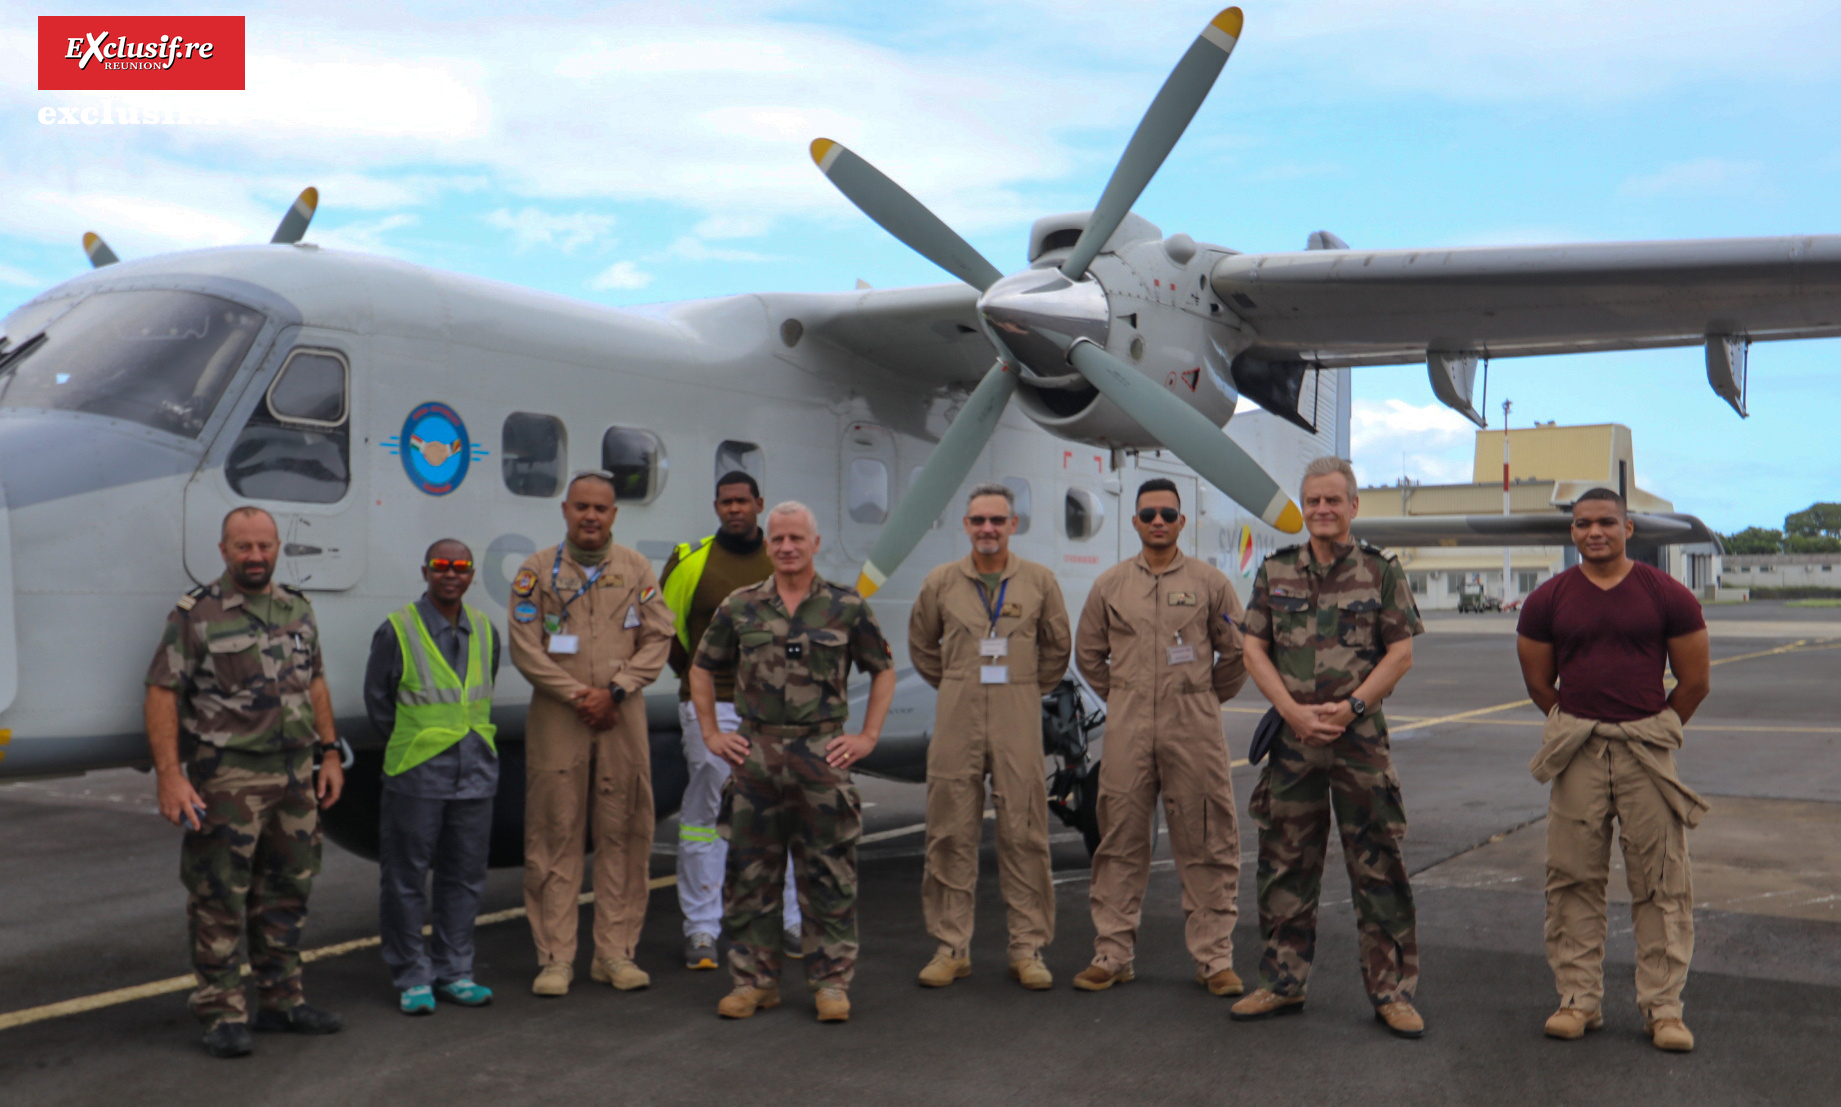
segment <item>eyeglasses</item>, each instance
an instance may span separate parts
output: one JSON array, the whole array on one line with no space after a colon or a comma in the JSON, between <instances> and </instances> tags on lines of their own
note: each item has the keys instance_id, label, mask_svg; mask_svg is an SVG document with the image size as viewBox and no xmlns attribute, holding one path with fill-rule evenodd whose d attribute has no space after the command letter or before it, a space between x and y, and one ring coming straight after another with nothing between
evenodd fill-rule
<instances>
[{"instance_id":1,"label":"eyeglasses","mask_svg":"<svg viewBox=\"0 0 1841 1107\"><path fill-rule=\"evenodd\" d=\"M982 527L988 524L994 526L1003 526L1010 520L1010 515L967 515L967 520L973 527Z\"/></svg>"},{"instance_id":2,"label":"eyeglasses","mask_svg":"<svg viewBox=\"0 0 1841 1107\"><path fill-rule=\"evenodd\" d=\"M432 573L443 573L450 572L458 574L467 574L474 571L474 561L466 559L432 558L428 563L427 568Z\"/></svg>"},{"instance_id":3,"label":"eyeglasses","mask_svg":"<svg viewBox=\"0 0 1841 1107\"><path fill-rule=\"evenodd\" d=\"M1165 523L1174 523L1180 516L1179 509L1170 507L1154 508L1147 507L1139 510L1137 514L1139 520L1146 524L1152 523L1160 516Z\"/></svg>"}]
</instances>

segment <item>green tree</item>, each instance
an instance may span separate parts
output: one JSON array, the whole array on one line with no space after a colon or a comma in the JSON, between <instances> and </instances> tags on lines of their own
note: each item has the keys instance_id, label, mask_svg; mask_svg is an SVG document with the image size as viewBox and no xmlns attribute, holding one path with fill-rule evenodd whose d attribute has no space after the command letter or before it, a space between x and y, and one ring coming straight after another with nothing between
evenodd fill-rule
<instances>
[{"instance_id":1,"label":"green tree","mask_svg":"<svg viewBox=\"0 0 1841 1107\"><path fill-rule=\"evenodd\" d=\"M1733 534L1721 536L1727 553L1738 555L1775 554L1783 551L1784 535L1778 530L1752 526Z\"/></svg>"},{"instance_id":2,"label":"green tree","mask_svg":"<svg viewBox=\"0 0 1841 1107\"><path fill-rule=\"evenodd\" d=\"M1821 502L1813 504L1807 509L1786 516L1784 530L1786 535L1812 537L1817 535L1841 540L1841 503ZM1827 552L1821 550L1809 552Z\"/></svg>"},{"instance_id":3,"label":"green tree","mask_svg":"<svg viewBox=\"0 0 1841 1107\"><path fill-rule=\"evenodd\" d=\"M1801 554L1841 552L1841 538L1821 534L1813 535L1799 535L1788 535L1786 542L1789 552Z\"/></svg>"}]
</instances>

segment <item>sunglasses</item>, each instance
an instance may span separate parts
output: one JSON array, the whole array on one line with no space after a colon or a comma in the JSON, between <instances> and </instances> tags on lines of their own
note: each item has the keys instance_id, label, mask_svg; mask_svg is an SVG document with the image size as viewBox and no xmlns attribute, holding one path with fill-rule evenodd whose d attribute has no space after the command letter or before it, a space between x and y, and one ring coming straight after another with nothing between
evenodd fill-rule
<instances>
[{"instance_id":1,"label":"sunglasses","mask_svg":"<svg viewBox=\"0 0 1841 1107\"><path fill-rule=\"evenodd\" d=\"M458 574L467 574L473 572L474 562L469 559L432 558L428 563L427 568L431 573L439 573L452 572Z\"/></svg>"},{"instance_id":2,"label":"sunglasses","mask_svg":"<svg viewBox=\"0 0 1841 1107\"><path fill-rule=\"evenodd\" d=\"M1155 521L1160 517L1166 523L1174 523L1180 516L1179 509L1170 507L1154 508L1147 507L1139 510L1136 515L1140 521L1147 525Z\"/></svg>"},{"instance_id":3,"label":"sunglasses","mask_svg":"<svg viewBox=\"0 0 1841 1107\"><path fill-rule=\"evenodd\" d=\"M1010 515L967 515L967 521L975 527L981 527L987 525L1002 526L1009 521Z\"/></svg>"}]
</instances>

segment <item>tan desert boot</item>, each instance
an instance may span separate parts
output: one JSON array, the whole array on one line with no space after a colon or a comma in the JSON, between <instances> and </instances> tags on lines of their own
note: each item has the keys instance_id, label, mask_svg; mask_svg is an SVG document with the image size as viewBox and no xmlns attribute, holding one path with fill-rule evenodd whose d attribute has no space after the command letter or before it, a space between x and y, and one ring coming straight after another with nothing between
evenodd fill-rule
<instances>
[{"instance_id":1,"label":"tan desert boot","mask_svg":"<svg viewBox=\"0 0 1841 1107\"><path fill-rule=\"evenodd\" d=\"M1256 1021L1278 1016L1296 1014L1303 1012L1306 997L1302 995L1292 996L1280 996L1265 988L1260 988L1236 1002L1230 1010L1230 1018L1235 1021Z\"/></svg>"},{"instance_id":2,"label":"tan desert boot","mask_svg":"<svg viewBox=\"0 0 1841 1107\"><path fill-rule=\"evenodd\" d=\"M1401 1000L1379 1006L1375 1010L1377 1020L1383 1022L1394 1036L1407 1039L1418 1039L1423 1037L1425 1032L1425 1022L1410 1002Z\"/></svg>"},{"instance_id":3,"label":"tan desert boot","mask_svg":"<svg viewBox=\"0 0 1841 1107\"><path fill-rule=\"evenodd\" d=\"M948 986L954 981L971 975L971 964L969 958L956 958L944 949L936 952L918 976L919 983L924 987L937 988Z\"/></svg>"},{"instance_id":4,"label":"tan desert boot","mask_svg":"<svg viewBox=\"0 0 1841 1107\"><path fill-rule=\"evenodd\" d=\"M1053 988L1053 975L1038 956L1022 960L1012 961L1009 967L1009 976L1030 990L1047 990Z\"/></svg>"},{"instance_id":5,"label":"tan desert boot","mask_svg":"<svg viewBox=\"0 0 1841 1107\"><path fill-rule=\"evenodd\" d=\"M1561 1007L1545 1022L1544 1033L1549 1037L1561 1040L1576 1040L1583 1037L1586 1032L1601 1029L1604 1023L1601 1011L1591 1011L1570 1007Z\"/></svg>"},{"instance_id":6,"label":"tan desert boot","mask_svg":"<svg viewBox=\"0 0 1841 1107\"><path fill-rule=\"evenodd\" d=\"M1691 1052L1694 1048L1695 1042L1692 1034L1680 1018L1663 1018L1647 1022L1647 1030L1655 1047L1660 1050L1672 1052Z\"/></svg>"},{"instance_id":7,"label":"tan desert boot","mask_svg":"<svg viewBox=\"0 0 1841 1107\"><path fill-rule=\"evenodd\" d=\"M638 968L633 961L596 958L591 967L591 978L594 982L609 984L617 990L630 991L648 988L650 981L649 975Z\"/></svg>"},{"instance_id":8,"label":"tan desert boot","mask_svg":"<svg viewBox=\"0 0 1841 1107\"><path fill-rule=\"evenodd\" d=\"M552 963L543 966L532 986L532 993L537 996L548 997L560 997L568 994L574 975L573 965L565 963Z\"/></svg>"},{"instance_id":9,"label":"tan desert boot","mask_svg":"<svg viewBox=\"0 0 1841 1107\"><path fill-rule=\"evenodd\" d=\"M719 1002L718 1013L720 1017L728 1019L745 1019L751 1017L759 1010L767 1010L780 1007L781 999L778 988L762 988L744 985L737 987Z\"/></svg>"},{"instance_id":10,"label":"tan desert boot","mask_svg":"<svg viewBox=\"0 0 1841 1107\"><path fill-rule=\"evenodd\" d=\"M845 988L833 985L829 985L819 989L815 995L816 1019L820 1022L844 1022L849 1020L851 1006Z\"/></svg>"},{"instance_id":11,"label":"tan desert boot","mask_svg":"<svg viewBox=\"0 0 1841 1107\"><path fill-rule=\"evenodd\" d=\"M1206 987L1211 994L1223 997L1244 995L1245 990L1244 983L1230 966L1210 975L1204 975L1200 969L1197 970L1197 981Z\"/></svg>"},{"instance_id":12,"label":"tan desert boot","mask_svg":"<svg viewBox=\"0 0 1841 1107\"><path fill-rule=\"evenodd\" d=\"M1128 983L1135 979L1134 969L1128 965L1117 972L1112 972L1097 964L1091 964L1074 977L1073 986L1078 990L1093 992L1105 990L1116 984Z\"/></svg>"}]
</instances>

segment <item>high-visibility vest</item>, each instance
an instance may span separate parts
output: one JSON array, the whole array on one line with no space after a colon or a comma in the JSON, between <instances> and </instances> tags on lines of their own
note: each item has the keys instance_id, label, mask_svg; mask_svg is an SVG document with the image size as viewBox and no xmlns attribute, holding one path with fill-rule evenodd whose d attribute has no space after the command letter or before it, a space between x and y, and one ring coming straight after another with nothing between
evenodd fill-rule
<instances>
[{"instance_id":1,"label":"high-visibility vest","mask_svg":"<svg viewBox=\"0 0 1841 1107\"><path fill-rule=\"evenodd\" d=\"M676 548L677 561L662 587L662 597L674 616L676 636L687 652L694 652L695 644L689 641L688 624L693 598L710 555L714 534L694 543L681 543Z\"/></svg>"},{"instance_id":2,"label":"high-visibility vest","mask_svg":"<svg viewBox=\"0 0 1841 1107\"><path fill-rule=\"evenodd\" d=\"M404 662L402 677L398 685L395 725L385 751L384 772L393 777L424 763L462 740L470 731L479 734L496 755L495 728L489 720L493 685L490 669L484 658L492 627L481 613L469 606L464 609L473 629L469 637L467 674L464 683L433 640L413 603L390 615Z\"/></svg>"}]
</instances>

